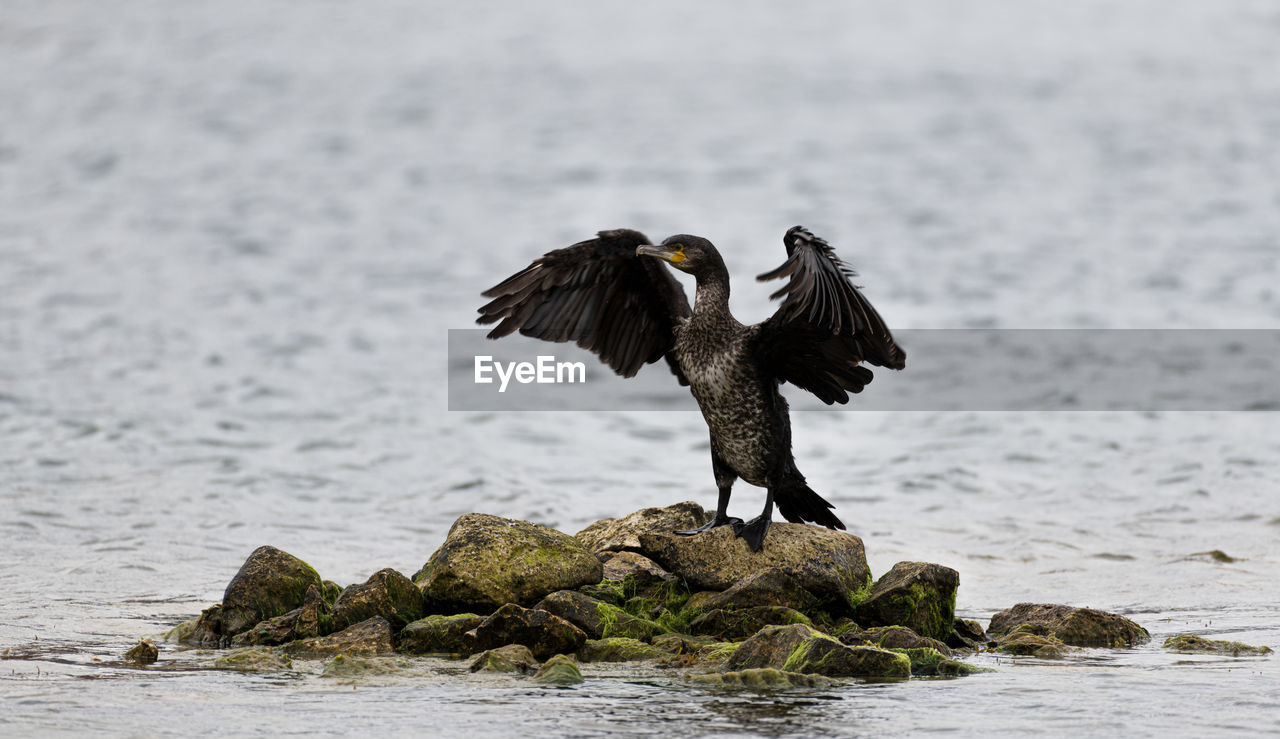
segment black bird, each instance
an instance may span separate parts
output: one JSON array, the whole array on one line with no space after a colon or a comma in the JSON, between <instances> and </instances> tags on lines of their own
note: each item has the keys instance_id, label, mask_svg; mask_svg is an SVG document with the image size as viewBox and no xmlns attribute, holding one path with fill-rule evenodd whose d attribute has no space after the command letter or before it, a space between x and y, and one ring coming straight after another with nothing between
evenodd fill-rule
<instances>
[{"instance_id":1,"label":"black bird","mask_svg":"<svg viewBox=\"0 0 1280 739\"><path fill-rule=\"evenodd\" d=\"M643 365L665 358L681 384L689 386L710 429L712 466L720 497L714 519L697 530L676 532L689 535L730 524L755 552L763 546L775 503L784 518L844 530L845 526L831 511L833 506L808 487L792 456L788 405L777 388L786 381L811 392L827 404L844 403L873 379L863 362L894 369L905 367L905 355L874 308L849 280L855 273L838 258L829 244L798 225L788 230L784 238L788 258L778 269L757 276L761 281L787 277L787 283L770 297L784 299L775 314L763 323L746 326L729 313L729 274L718 251L707 239L690 235L675 235L654 247L642 233L627 229L601 231L597 237L547 254L482 294L494 299L480 309L479 324L499 323L487 336L496 339L514 332L556 342L572 341L595 354L620 375L631 378ZM738 478L767 490L763 513L748 523L726 516L733 482ZM696 294L692 309L679 282L657 260L696 277Z\"/></svg>"}]
</instances>

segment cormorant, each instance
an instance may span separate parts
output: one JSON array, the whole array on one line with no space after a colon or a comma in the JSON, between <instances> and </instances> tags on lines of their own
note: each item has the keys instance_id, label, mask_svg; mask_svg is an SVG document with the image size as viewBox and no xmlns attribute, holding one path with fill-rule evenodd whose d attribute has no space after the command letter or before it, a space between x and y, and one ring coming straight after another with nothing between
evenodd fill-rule
<instances>
[{"instance_id":1,"label":"cormorant","mask_svg":"<svg viewBox=\"0 0 1280 739\"><path fill-rule=\"evenodd\" d=\"M896 370L905 367L905 355L874 308L848 279L856 273L838 258L828 243L798 225L783 236L788 259L778 268L757 276L762 281L787 277L787 283L770 297L784 299L772 318L747 327L729 313L729 274L718 251L706 238L676 234L655 247L642 233L627 229L602 231L593 239L550 252L482 294L494 299L480 309L479 324L499 323L487 336L496 339L514 332L555 342L572 341L595 354L620 375L631 378L644 365L665 358L681 384L689 386L709 427L712 465L719 496L715 518L697 530L676 532L689 535L730 524L755 552L763 547L775 503L784 518L844 530L845 526L831 511L833 506L808 487L793 460L787 403L777 388L786 381L811 392L827 404L844 403L873 379L863 362ZM726 516L733 482L738 479L768 490L762 514L748 523ZM659 260L696 277L696 294L692 309L680 284Z\"/></svg>"}]
</instances>

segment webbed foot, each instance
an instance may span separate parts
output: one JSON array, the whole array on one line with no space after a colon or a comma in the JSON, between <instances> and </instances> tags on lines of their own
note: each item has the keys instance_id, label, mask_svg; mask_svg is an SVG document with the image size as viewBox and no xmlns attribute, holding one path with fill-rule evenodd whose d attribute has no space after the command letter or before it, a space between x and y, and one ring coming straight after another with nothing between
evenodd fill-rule
<instances>
[{"instance_id":1,"label":"webbed foot","mask_svg":"<svg viewBox=\"0 0 1280 739\"><path fill-rule=\"evenodd\" d=\"M715 518L697 529L687 530L678 530L673 533L678 535L691 536L716 528L727 525L734 526L735 531L743 524L742 519L734 517L728 517L716 516Z\"/></svg>"},{"instance_id":2,"label":"webbed foot","mask_svg":"<svg viewBox=\"0 0 1280 739\"><path fill-rule=\"evenodd\" d=\"M739 537L744 538L752 552L759 552L762 548L771 522L770 518L760 516L744 524L735 525L735 530Z\"/></svg>"}]
</instances>

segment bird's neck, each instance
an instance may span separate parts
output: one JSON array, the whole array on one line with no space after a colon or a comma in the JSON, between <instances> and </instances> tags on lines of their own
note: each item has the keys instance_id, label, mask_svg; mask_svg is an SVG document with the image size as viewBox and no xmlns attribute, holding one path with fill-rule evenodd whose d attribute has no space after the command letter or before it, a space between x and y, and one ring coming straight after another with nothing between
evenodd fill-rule
<instances>
[{"instance_id":1,"label":"bird's neck","mask_svg":"<svg viewBox=\"0 0 1280 739\"><path fill-rule=\"evenodd\" d=\"M727 274L697 275L695 298L693 309L694 318L704 317L709 318L724 316L731 316L728 303L730 289Z\"/></svg>"}]
</instances>

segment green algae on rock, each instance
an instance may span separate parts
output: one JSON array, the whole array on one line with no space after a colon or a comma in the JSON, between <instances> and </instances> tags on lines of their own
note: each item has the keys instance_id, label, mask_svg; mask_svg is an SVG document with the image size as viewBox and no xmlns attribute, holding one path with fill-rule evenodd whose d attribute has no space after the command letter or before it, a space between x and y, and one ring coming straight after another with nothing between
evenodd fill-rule
<instances>
[{"instance_id":1,"label":"green algae on rock","mask_svg":"<svg viewBox=\"0 0 1280 739\"><path fill-rule=\"evenodd\" d=\"M1069 648L1064 642L1055 636L1037 633L1031 626L1023 626L999 637L996 641L995 651L1003 652L1008 654L1026 656L1033 656L1043 659L1061 659Z\"/></svg>"},{"instance_id":2,"label":"green algae on rock","mask_svg":"<svg viewBox=\"0 0 1280 739\"><path fill-rule=\"evenodd\" d=\"M288 656L273 648L257 646L239 649L231 651L215 659L211 666L216 669L242 671L246 672L287 670L292 668L292 661Z\"/></svg>"},{"instance_id":3,"label":"green algae on rock","mask_svg":"<svg viewBox=\"0 0 1280 739\"><path fill-rule=\"evenodd\" d=\"M329 603L324 599L321 589L314 584L309 586L302 606L280 616L257 623L247 630L238 634L230 640L230 646L235 647L259 645L277 645L300 639L311 638L325 635L333 631L333 618Z\"/></svg>"},{"instance_id":4,"label":"green algae on rock","mask_svg":"<svg viewBox=\"0 0 1280 739\"><path fill-rule=\"evenodd\" d=\"M985 672L991 672L995 670L976 666L952 659L945 654L935 649L924 647L918 648L894 649L890 650L907 656L910 661L912 677L927 677L931 676L948 677L962 676Z\"/></svg>"},{"instance_id":5,"label":"green algae on rock","mask_svg":"<svg viewBox=\"0 0 1280 739\"><path fill-rule=\"evenodd\" d=\"M226 588L221 606L221 635L231 637L248 629L258 622L279 616L303 605L308 588L312 585L321 586L322 581L317 572L305 562L283 551L270 546L262 546L252 552Z\"/></svg>"},{"instance_id":6,"label":"green algae on rock","mask_svg":"<svg viewBox=\"0 0 1280 739\"><path fill-rule=\"evenodd\" d=\"M694 589L724 591L766 569L776 568L820 601L846 607L851 596L870 581L862 540L850 534L802 524L776 523L770 527L768 545L759 552L752 552L745 542L728 526L714 529L692 537L663 533L640 533L641 553L684 580Z\"/></svg>"},{"instance_id":7,"label":"green algae on rock","mask_svg":"<svg viewBox=\"0 0 1280 739\"><path fill-rule=\"evenodd\" d=\"M535 682L546 685L553 685L564 686L585 682L578 666L571 657L562 654L558 654L551 657L540 666L531 679Z\"/></svg>"},{"instance_id":8,"label":"green algae on rock","mask_svg":"<svg viewBox=\"0 0 1280 739\"><path fill-rule=\"evenodd\" d=\"M343 590L333 606L333 629L341 629L379 615L388 620L396 630L423 617L423 598L421 590L408 578L394 569L386 568L374 573L364 584L352 585Z\"/></svg>"},{"instance_id":9,"label":"green algae on rock","mask_svg":"<svg viewBox=\"0 0 1280 739\"><path fill-rule=\"evenodd\" d=\"M616 662L639 661L658 659L666 656L667 652L660 648L636 639L624 637L613 637L603 639L586 641L576 654L581 662Z\"/></svg>"},{"instance_id":10,"label":"green algae on rock","mask_svg":"<svg viewBox=\"0 0 1280 739\"><path fill-rule=\"evenodd\" d=\"M159 651L155 644L150 639L142 638L138 643L124 653L123 657L126 662L137 664L151 664L158 661Z\"/></svg>"},{"instance_id":11,"label":"green algae on rock","mask_svg":"<svg viewBox=\"0 0 1280 739\"><path fill-rule=\"evenodd\" d=\"M459 614L450 616L434 615L412 622L397 634L395 641L397 651L416 654L447 654L468 655L474 652L474 635L468 634L482 623L485 617L474 614Z\"/></svg>"},{"instance_id":12,"label":"green algae on rock","mask_svg":"<svg viewBox=\"0 0 1280 739\"><path fill-rule=\"evenodd\" d=\"M746 688L760 690L773 690L780 689L826 687L837 684L837 681L823 676L784 671L771 668L750 668L734 672L697 674L685 676L690 680L696 683L708 686L732 688Z\"/></svg>"},{"instance_id":13,"label":"green algae on rock","mask_svg":"<svg viewBox=\"0 0 1280 739\"><path fill-rule=\"evenodd\" d=\"M514 643L528 646L536 658L543 659L559 653L574 653L585 643L587 636L580 628L553 614L541 609L524 608L514 603L508 603L486 618L473 631L476 649L490 649Z\"/></svg>"},{"instance_id":14,"label":"green algae on rock","mask_svg":"<svg viewBox=\"0 0 1280 739\"><path fill-rule=\"evenodd\" d=\"M1271 648L1264 646L1254 646L1232 641L1210 640L1199 636L1188 634L1183 634L1167 638L1163 644L1163 648L1173 651L1184 653L1211 653L1236 657L1243 656L1264 656L1274 653Z\"/></svg>"},{"instance_id":15,"label":"green algae on rock","mask_svg":"<svg viewBox=\"0 0 1280 739\"><path fill-rule=\"evenodd\" d=\"M453 524L444 543L412 578L422 589L427 612L453 613L462 612L490 613L506 604L531 605L553 591L572 589L600 582L603 570L600 561L575 538L541 525L484 514L464 514Z\"/></svg>"},{"instance_id":16,"label":"green algae on rock","mask_svg":"<svg viewBox=\"0 0 1280 739\"><path fill-rule=\"evenodd\" d=\"M343 654L338 654L324 664L320 677L325 678L352 679L401 675L411 672L411 664L406 660L401 658L352 656Z\"/></svg>"},{"instance_id":17,"label":"green algae on rock","mask_svg":"<svg viewBox=\"0 0 1280 739\"><path fill-rule=\"evenodd\" d=\"M823 674L829 677L867 677L900 678L911 677L910 660L904 655L873 647L850 647L827 635L803 624L767 627L742 643L728 661L726 667L731 671L747 668L761 668L770 667L792 672Z\"/></svg>"},{"instance_id":18,"label":"green algae on rock","mask_svg":"<svg viewBox=\"0 0 1280 739\"><path fill-rule=\"evenodd\" d=\"M849 646L875 646L886 649L907 649L920 648L933 649L946 656L951 657L951 649L943 642L927 637L922 637L909 628L902 626L888 626L865 629L854 629L845 631L838 636L839 641Z\"/></svg>"},{"instance_id":19,"label":"green algae on rock","mask_svg":"<svg viewBox=\"0 0 1280 739\"><path fill-rule=\"evenodd\" d=\"M564 590L551 593L534 607L560 617L580 628L591 640L612 637L627 637L647 641L665 630L653 622L636 616L614 605L600 601L581 592Z\"/></svg>"},{"instance_id":20,"label":"green algae on rock","mask_svg":"<svg viewBox=\"0 0 1280 739\"><path fill-rule=\"evenodd\" d=\"M529 648L520 644L510 644L498 648L487 650L478 655L470 664L470 671L474 672L527 673L536 670L540 665Z\"/></svg>"},{"instance_id":21,"label":"green algae on rock","mask_svg":"<svg viewBox=\"0 0 1280 739\"><path fill-rule=\"evenodd\" d=\"M801 612L784 606L769 606L765 605L738 609L716 609L700 615L690 623L689 629L691 634L713 636L722 639L741 639L749 637L766 626L773 625L803 624L811 625L811 620Z\"/></svg>"},{"instance_id":22,"label":"green algae on rock","mask_svg":"<svg viewBox=\"0 0 1280 739\"><path fill-rule=\"evenodd\" d=\"M1085 647L1125 648L1144 643L1151 638L1147 630L1125 617L1089 608L1080 608L1058 604L1040 604L1020 603L993 616L987 632L999 642L1001 636L1017 630L1055 638L1067 645Z\"/></svg>"},{"instance_id":23,"label":"green algae on rock","mask_svg":"<svg viewBox=\"0 0 1280 739\"><path fill-rule=\"evenodd\" d=\"M303 658L327 657L341 653L351 656L366 656L388 654L394 652L392 641L393 630L389 622L383 617L374 617L330 635L291 642L283 647L284 651L291 656Z\"/></svg>"},{"instance_id":24,"label":"green algae on rock","mask_svg":"<svg viewBox=\"0 0 1280 739\"><path fill-rule=\"evenodd\" d=\"M917 562L899 562L876 581L870 592L855 608L854 617L859 623L875 626L905 626L922 636L945 641L953 629L956 592L959 584L959 574L954 570L937 564Z\"/></svg>"}]
</instances>

